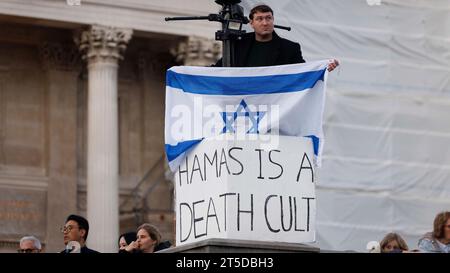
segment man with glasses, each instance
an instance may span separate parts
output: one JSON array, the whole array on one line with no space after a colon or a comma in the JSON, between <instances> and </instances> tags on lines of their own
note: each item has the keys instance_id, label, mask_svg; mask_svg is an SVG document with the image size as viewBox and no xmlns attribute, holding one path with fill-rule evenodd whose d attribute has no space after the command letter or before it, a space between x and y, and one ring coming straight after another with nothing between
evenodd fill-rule
<instances>
[{"instance_id":1,"label":"man with glasses","mask_svg":"<svg viewBox=\"0 0 450 273\"><path fill-rule=\"evenodd\" d=\"M301 63L305 62L302 55L300 44L280 37L274 30L274 20L273 11L268 5L259 5L250 10L249 17L251 26L255 32L244 34L241 40L237 40L235 46L234 59L236 67L247 67L268 66ZM340 64L335 58L328 66L328 71L332 71ZM222 66L222 59L220 59L215 66Z\"/></svg>"},{"instance_id":2,"label":"man with glasses","mask_svg":"<svg viewBox=\"0 0 450 273\"><path fill-rule=\"evenodd\" d=\"M61 253L69 253L75 250L70 247L69 249L67 246L70 245L79 243L80 247L79 253L98 253L97 251L90 249L86 246L86 242L88 235L89 230L89 226L88 222L84 217L76 215L69 215L64 226L61 229L61 231L64 235L64 244L66 245L66 250L61 251Z\"/></svg>"},{"instance_id":3,"label":"man with glasses","mask_svg":"<svg viewBox=\"0 0 450 273\"><path fill-rule=\"evenodd\" d=\"M20 239L20 247L17 251L20 253L40 253L41 251L41 243L36 237L32 236L25 236Z\"/></svg>"}]
</instances>

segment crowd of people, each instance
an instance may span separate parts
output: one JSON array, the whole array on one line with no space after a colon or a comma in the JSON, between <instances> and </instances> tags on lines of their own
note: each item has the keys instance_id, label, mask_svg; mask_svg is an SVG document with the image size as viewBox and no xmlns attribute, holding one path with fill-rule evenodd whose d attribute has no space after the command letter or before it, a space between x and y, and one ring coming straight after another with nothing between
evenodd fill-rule
<instances>
[{"instance_id":1,"label":"crowd of people","mask_svg":"<svg viewBox=\"0 0 450 273\"><path fill-rule=\"evenodd\" d=\"M423 235L418 242L417 248L413 249L409 248L405 240L398 233L389 233L369 252L394 253L406 253L410 252L429 253L450 253L450 211L444 211L436 215L433 225L433 230ZM171 247L170 241L162 241L161 234L156 226L146 223L138 227L136 231L124 233L118 236L118 243L119 253L153 253ZM77 215L70 215L66 220L65 225L61 228L64 238L65 249L60 253L69 253L73 252L80 253L98 253L98 251L91 249L86 246L86 242L89 230L89 223L84 217ZM34 236L24 236L20 241L19 253L38 253L42 252L42 246L40 241ZM74 242L78 247L73 248Z\"/></svg>"},{"instance_id":2,"label":"crowd of people","mask_svg":"<svg viewBox=\"0 0 450 273\"><path fill-rule=\"evenodd\" d=\"M161 241L162 235L156 226L146 223L145 223L138 227L136 232L129 232L122 234L118 237L118 243L119 253L151 253L171 247L170 241ZM89 231L89 222L82 216L72 214L68 216L63 227L61 229L65 247L66 248L59 253L99 253L98 251L88 248L86 244ZM39 253L43 252L41 241L34 236L25 236L20 239L18 253Z\"/></svg>"},{"instance_id":3,"label":"crowd of people","mask_svg":"<svg viewBox=\"0 0 450 273\"><path fill-rule=\"evenodd\" d=\"M431 253L450 253L450 211L445 211L436 215L433 225L433 230L423 235L418 242L417 248L411 249L408 246L405 240L397 233L389 233L380 241L379 245L374 244L368 249L370 252L393 253L408 253L412 252Z\"/></svg>"}]
</instances>

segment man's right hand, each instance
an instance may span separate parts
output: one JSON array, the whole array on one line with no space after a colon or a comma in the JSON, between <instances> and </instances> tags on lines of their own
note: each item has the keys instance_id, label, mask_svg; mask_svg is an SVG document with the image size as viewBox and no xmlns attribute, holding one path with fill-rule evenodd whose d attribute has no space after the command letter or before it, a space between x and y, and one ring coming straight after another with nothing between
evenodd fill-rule
<instances>
[{"instance_id":1,"label":"man's right hand","mask_svg":"<svg viewBox=\"0 0 450 273\"><path fill-rule=\"evenodd\" d=\"M333 71L338 65L339 67L339 61L337 59L333 59L332 61L331 59L328 65L328 68L327 68L329 72Z\"/></svg>"}]
</instances>

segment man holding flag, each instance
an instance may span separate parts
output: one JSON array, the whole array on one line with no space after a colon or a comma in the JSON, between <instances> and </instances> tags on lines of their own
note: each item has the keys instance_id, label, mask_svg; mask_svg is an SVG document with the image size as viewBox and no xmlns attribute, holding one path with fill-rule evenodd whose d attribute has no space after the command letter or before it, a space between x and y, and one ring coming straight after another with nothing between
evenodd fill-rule
<instances>
[{"instance_id":1,"label":"man holding flag","mask_svg":"<svg viewBox=\"0 0 450 273\"><path fill-rule=\"evenodd\" d=\"M258 5L251 9L249 14L250 24L255 31L244 35L242 39L236 41L236 57L235 59L236 67L249 67L268 66L301 63L305 62L302 55L300 44L280 37L274 30L274 20L273 11L268 5ZM328 71L330 72L336 68L339 64L338 60L334 59L328 64ZM222 58L214 65L217 67L222 67Z\"/></svg>"},{"instance_id":2,"label":"man holding flag","mask_svg":"<svg viewBox=\"0 0 450 273\"><path fill-rule=\"evenodd\" d=\"M311 62L305 64L299 44L280 37L274 32L274 19L272 9L266 5L258 5L252 9L249 15L251 25L255 31L244 35L242 39L236 43L236 68L217 68L223 65L220 59L214 67L191 67L187 66L173 67L166 72L166 113L165 124L166 152L170 167L174 172L184 158L185 152L206 138L228 133L237 134L243 127L246 134L263 134L306 137L311 138L315 156L315 165L320 166L323 141L322 123L327 74L339 65L338 60Z\"/></svg>"}]
</instances>

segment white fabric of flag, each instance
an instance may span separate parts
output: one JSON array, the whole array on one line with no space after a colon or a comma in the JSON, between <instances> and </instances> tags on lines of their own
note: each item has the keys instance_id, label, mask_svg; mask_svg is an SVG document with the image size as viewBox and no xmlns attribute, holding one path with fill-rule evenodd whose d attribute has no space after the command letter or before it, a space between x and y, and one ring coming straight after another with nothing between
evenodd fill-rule
<instances>
[{"instance_id":1,"label":"white fabric of flag","mask_svg":"<svg viewBox=\"0 0 450 273\"><path fill-rule=\"evenodd\" d=\"M320 167L320 157L323 147L324 138L322 124L325 99L328 60L307 63L265 67L249 67L245 68L237 67L206 67L178 66L170 68L166 75L165 149L170 168L175 171L188 150L206 138L223 134L263 134L310 137L314 146L315 160L316 165Z\"/></svg>"}]
</instances>

